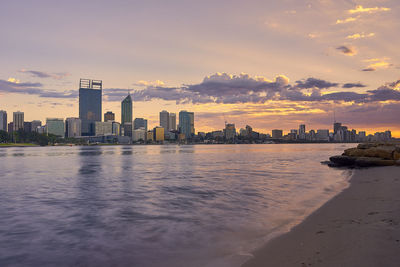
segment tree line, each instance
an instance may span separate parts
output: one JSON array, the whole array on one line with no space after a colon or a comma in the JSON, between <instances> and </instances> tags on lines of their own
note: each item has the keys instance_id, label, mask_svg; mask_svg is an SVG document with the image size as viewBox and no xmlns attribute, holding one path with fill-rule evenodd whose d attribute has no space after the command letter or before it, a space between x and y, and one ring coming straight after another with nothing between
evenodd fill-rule
<instances>
[{"instance_id":1,"label":"tree line","mask_svg":"<svg viewBox=\"0 0 400 267\"><path fill-rule=\"evenodd\" d=\"M52 145L58 143L67 143L82 144L84 141L80 139L72 138L62 138L58 136L51 134L43 134L35 132L26 132L22 129L10 133L0 130L0 143L29 143L36 144L41 146Z\"/></svg>"}]
</instances>

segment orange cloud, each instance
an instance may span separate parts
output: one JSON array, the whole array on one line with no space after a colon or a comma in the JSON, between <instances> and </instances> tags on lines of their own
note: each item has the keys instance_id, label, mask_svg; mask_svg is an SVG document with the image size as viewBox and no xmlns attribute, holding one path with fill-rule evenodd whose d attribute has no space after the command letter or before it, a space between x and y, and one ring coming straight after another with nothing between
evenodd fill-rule
<instances>
[{"instance_id":1,"label":"orange cloud","mask_svg":"<svg viewBox=\"0 0 400 267\"><path fill-rule=\"evenodd\" d=\"M351 14L364 13L374 13L384 11L382 12L389 11L390 11L390 8L382 7L375 7L365 8L361 5L359 5L354 8L356 9L351 9L347 11Z\"/></svg>"},{"instance_id":2,"label":"orange cloud","mask_svg":"<svg viewBox=\"0 0 400 267\"><path fill-rule=\"evenodd\" d=\"M158 80L154 81L149 81L141 80L133 84L135 86L163 86L166 84L162 81Z\"/></svg>"},{"instance_id":3,"label":"orange cloud","mask_svg":"<svg viewBox=\"0 0 400 267\"><path fill-rule=\"evenodd\" d=\"M7 81L13 83L17 83L17 84L21 82L17 79L12 77L10 77L10 79L9 77Z\"/></svg>"},{"instance_id":4,"label":"orange cloud","mask_svg":"<svg viewBox=\"0 0 400 267\"><path fill-rule=\"evenodd\" d=\"M344 20L338 19L336 22L336 24L343 24L356 21L358 18L359 17L348 17L350 18L342 19Z\"/></svg>"},{"instance_id":5,"label":"orange cloud","mask_svg":"<svg viewBox=\"0 0 400 267\"><path fill-rule=\"evenodd\" d=\"M375 71L378 69L386 69L393 65L387 61L388 59L389 58L377 59L379 58L375 58L373 59L363 60L366 62L370 62L370 63L367 67L362 70L365 71Z\"/></svg>"},{"instance_id":6,"label":"orange cloud","mask_svg":"<svg viewBox=\"0 0 400 267\"><path fill-rule=\"evenodd\" d=\"M371 33L367 34L363 33L355 33L355 34L347 36L346 38L349 39L354 39L352 40L358 39L367 38L375 36L375 33Z\"/></svg>"}]
</instances>

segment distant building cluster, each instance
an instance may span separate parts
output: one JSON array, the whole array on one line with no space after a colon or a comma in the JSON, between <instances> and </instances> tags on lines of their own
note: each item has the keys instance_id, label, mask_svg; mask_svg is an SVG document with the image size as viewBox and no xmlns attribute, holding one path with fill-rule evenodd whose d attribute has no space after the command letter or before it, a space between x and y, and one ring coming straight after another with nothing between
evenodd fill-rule
<instances>
[{"instance_id":1,"label":"distant building cluster","mask_svg":"<svg viewBox=\"0 0 400 267\"><path fill-rule=\"evenodd\" d=\"M301 124L298 129L293 129L285 135L282 129L273 129L270 135L254 131L249 124L237 131L233 123L225 123L225 129L205 133L201 132L195 133L194 113L183 110L179 114L177 124L177 114L164 110L159 113L159 125L149 130L147 120L143 118L133 118L133 99L129 93L121 102L121 121L117 123L114 112L108 110L102 117L102 80L81 79L79 86L79 117L63 118L47 118L45 126L38 119L27 123L24 119L24 112L13 112L12 121L8 123L7 111L0 110L0 131L7 131L11 133L21 130L28 132L35 132L43 134L50 134L64 138L81 138L88 142L111 143L121 143L125 144L136 143L188 142L199 143L252 143L275 142L348 142L387 141L393 138L390 131L378 132L373 135L366 135L365 131L352 130L338 122L333 123L333 133L328 129L306 130L306 124Z\"/></svg>"}]
</instances>

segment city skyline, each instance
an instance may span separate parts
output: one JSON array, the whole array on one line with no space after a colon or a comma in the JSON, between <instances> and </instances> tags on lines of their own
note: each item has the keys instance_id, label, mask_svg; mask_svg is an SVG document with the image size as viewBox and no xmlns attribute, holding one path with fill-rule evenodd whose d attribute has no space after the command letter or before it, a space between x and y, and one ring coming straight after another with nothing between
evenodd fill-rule
<instances>
[{"instance_id":1,"label":"city skyline","mask_svg":"<svg viewBox=\"0 0 400 267\"><path fill-rule=\"evenodd\" d=\"M399 26L396 16L400 4L395 1L288 1L279 2L251 1L252 4L235 1L192 3L188 4L175 1L168 3L129 3L124 6L102 2L92 5L75 1L56 4L50 1L28 2L3 1L0 13L0 22L13 27L0 29L4 40L0 46L2 57L8 64L0 67L0 109L11 113L18 110L25 111L25 121L39 119L44 122L47 117L77 117L78 98L76 81L81 77L103 79L103 112L111 111L120 119L120 99L131 92L134 103L134 117L148 119L149 128L158 125L159 111L164 110L177 114L181 109L196 112L196 132L218 130L226 121L241 125L249 124L258 132L271 132L273 128L292 129L301 124L314 125L315 129L330 128L336 114L336 120L357 129L372 132L392 129L393 136L400 137L400 129L397 116L400 111L399 57L397 53L398 37L392 34ZM12 13L16 10L30 22L29 26ZM154 11L157 16L150 19L142 15ZM208 21L202 20L205 13ZM85 13L89 9L96 12Z\"/></svg>"}]
</instances>

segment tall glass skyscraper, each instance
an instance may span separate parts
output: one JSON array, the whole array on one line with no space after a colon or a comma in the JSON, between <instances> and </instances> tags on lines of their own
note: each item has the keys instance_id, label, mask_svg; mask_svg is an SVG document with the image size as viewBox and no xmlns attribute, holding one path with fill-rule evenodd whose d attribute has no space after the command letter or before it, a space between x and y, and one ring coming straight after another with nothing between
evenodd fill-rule
<instances>
[{"instance_id":1,"label":"tall glass skyscraper","mask_svg":"<svg viewBox=\"0 0 400 267\"><path fill-rule=\"evenodd\" d=\"M20 129L24 129L24 112L16 111L18 112L13 112L13 131L18 131Z\"/></svg>"},{"instance_id":2,"label":"tall glass skyscraper","mask_svg":"<svg viewBox=\"0 0 400 267\"><path fill-rule=\"evenodd\" d=\"M169 112L164 110L160 112L159 117L160 124L159 125L164 128L165 132L166 132L170 129L169 124Z\"/></svg>"},{"instance_id":3,"label":"tall glass skyscraper","mask_svg":"<svg viewBox=\"0 0 400 267\"><path fill-rule=\"evenodd\" d=\"M7 131L7 112L2 110L0 110L0 130L5 131Z\"/></svg>"},{"instance_id":4,"label":"tall glass skyscraper","mask_svg":"<svg viewBox=\"0 0 400 267\"><path fill-rule=\"evenodd\" d=\"M144 128L147 133L147 120L143 118L135 118L134 121L134 130L136 130L140 128Z\"/></svg>"},{"instance_id":5,"label":"tall glass skyscraper","mask_svg":"<svg viewBox=\"0 0 400 267\"><path fill-rule=\"evenodd\" d=\"M81 126L82 136L95 136L95 122L102 120L102 80L98 80L80 79L79 98L79 117L81 120Z\"/></svg>"},{"instance_id":6,"label":"tall glass skyscraper","mask_svg":"<svg viewBox=\"0 0 400 267\"><path fill-rule=\"evenodd\" d=\"M181 111L179 113L179 129L180 133L184 134L187 139L192 137L193 136L195 132L194 125L194 114L193 112Z\"/></svg>"},{"instance_id":7,"label":"tall glass skyscraper","mask_svg":"<svg viewBox=\"0 0 400 267\"><path fill-rule=\"evenodd\" d=\"M121 103L121 126L122 126L126 123L132 123L133 117L133 105L131 95L130 97L130 93Z\"/></svg>"}]
</instances>

